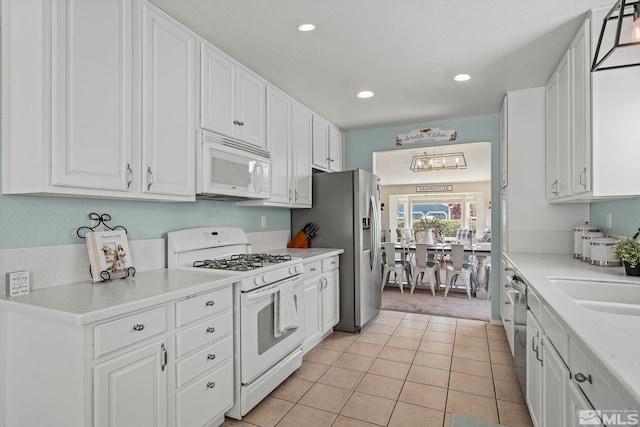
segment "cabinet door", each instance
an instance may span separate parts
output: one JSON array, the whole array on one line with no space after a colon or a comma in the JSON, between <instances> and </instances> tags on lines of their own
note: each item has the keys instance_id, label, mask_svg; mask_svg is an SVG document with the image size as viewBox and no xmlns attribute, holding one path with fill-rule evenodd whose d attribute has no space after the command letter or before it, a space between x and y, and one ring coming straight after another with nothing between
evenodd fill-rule
<instances>
[{"instance_id":1,"label":"cabinet door","mask_svg":"<svg viewBox=\"0 0 640 427\"><path fill-rule=\"evenodd\" d=\"M531 311L527 311L527 326L526 359L526 402L529 409L533 425L537 427L540 426L542 406L541 404L542 392L542 365L540 345L542 338L542 329Z\"/></svg>"},{"instance_id":2,"label":"cabinet door","mask_svg":"<svg viewBox=\"0 0 640 427\"><path fill-rule=\"evenodd\" d=\"M557 71L558 99L557 124L558 130L558 197L564 197L570 195L570 158L571 140L572 136L571 131L571 96L570 80L571 76L570 57L570 52L567 52L561 61Z\"/></svg>"},{"instance_id":3,"label":"cabinet door","mask_svg":"<svg viewBox=\"0 0 640 427\"><path fill-rule=\"evenodd\" d=\"M312 182L311 159L312 135L312 114L310 111L294 101L293 106L292 130L293 178L294 204L299 207L311 207L312 203Z\"/></svg>"},{"instance_id":4,"label":"cabinet door","mask_svg":"<svg viewBox=\"0 0 640 427\"><path fill-rule=\"evenodd\" d=\"M164 364L165 342L159 341L97 365L94 369L94 420L95 426L119 426L154 427L167 425L167 370Z\"/></svg>"},{"instance_id":5,"label":"cabinet door","mask_svg":"<svg viewBox=\"0 0 640 427\"><path fill-rule=\"evenodd\" d=\"M143 75L142 114L142 174L143 192L172 195L181 195L195 197L195 148L194 89L195 39L192 34L143 5L143 25L142 29L143 51L142 71Z\"/></svg>"},{"instance_id":6,"label":"cabinet door","mask_svg":"<svg viewBox=\"0 0 640 427\"><path fill-rule=\"evenodd\" d=\"M329 171L330 152L329 154L329 129L330 125L327 121L316 115L313 115L313 130L312 153L312 166Z\"/></svg>"},{"instance_id":7,"label":"cabinet door","mask_svg":"<svg viewBox=\"0 0 640 427\"><path fill-rule=\"evenodd\" d=\"M575 427L579 427L587 424L589 425L604 426L600 418L578 387L573 382L569 382L567 389L567 404L568 426Z\"/></svg>"},{"instance_id":8,"label":"cabinet door","mask_svg":"<svg viewBox=\"0 0 640 427\"><path fill-rule=\"evenodd\" d=\"M551 78L546 87L546 196L548 200L557 198L559 194L558 188L559 184L558 179L558 88L557 74L554 73Z\"/></svg>"},{"instance_id":9,"label":"cabinet door","mask_svg":"<svg viewBox=\"0 0 640 427\"><path fill-rule=\"evenodd\" d=\"M339 281L338 270L334 270L323 274L324 284L322 291L323 306L322 309L322 331L323 333L329 330L339 322L340 311L339 302Z\"/></svg>"},{"instance_id":10,"label":"cabinet door","mask_svg":"<svg viewBox=\"0 0 640 427\"><path fill-rule=\"evenodd\" d=\"M343 171L343 135L341 131L334 126L330 126L329 143L329 167L331 171Z\"/></svg>"},{"instance_id":11,"label":"cabinet door","mask_svg":"<svg viewBox=\"0 0 640 427\"><path fill-rule=\"evenodd\" d=\"M315 276L305 281L304 288L304 321L305 335L303 345L303 349L306 350L308 345L313 345L314 341L321 335L321 308L320 291L324 284L324 282L321 278L321 276Z\"/></svg>"},{"instance_id":12,"label":"cabinet door","mask_svg":"<svg viewBox=\"0 0 640 427\"><path fill-rule=\"evenodd\" d=\"M266 146L266 113L265 111L266 83L262 80L238 67L237 82L238 86L237 95L237 111L236 120L239 122L236 127L238 139L252 144L264 149Z\"/></svg>"},{"instance_id":13,"label":"cabinet door","mask_svg":"<svg viewBox=\"0 0 640 427\"><path fill-rule=\"evenodd\" d=\"M126 0L67 0L52 3L53 20L56 24L53 33L52 77L53 81L52 100L52 172L51 183L56 186L128 191L131 183L132 153L132 126L131 119L132 99L132 11L131 2Z\"/></svg>"},{"instance_id":14,"label":"cabinet door","mask_svg":"<svg viewBox=\"0 0 640 427\"><path fill-rule=\"evenodd\" d=\"M502 189L508 185L508 141L507 134L508 128L507 129L508 97L505 96L500 112L499 121L500 119L500 183Z\"/></svg>"},{"instance_id":15,"label":"cabinet door","mask_svg":"<svg viewBox=\"0 0 640 427\"><path fill-rule=\"evenodd\" d=\"M560 356L558 354L549 340L545 336L542 341L541 351L543 360L542 365L542 382L543 386L542 393L542 426L560 426L569 425L569 421L567 411L567 387L570 381L569 372Z\"/></svg>"},{"instance_id":16,"label":"cabinet door","mask_svg":"<svg viewBox=\"0 0 640 427\"><path fill-rule=\"evenodd\" d=\"M236 126L234 122L237 113L236 102L236 65L231 61L207 46L203 44L201 48L201 63L200 126L204 129L219 132L226 135L235 136L236 132Z\"/></svg>"},{"instance_id":17,"label":"cabinet door","mask_svg":"<svg viewBox=\"0 0 640 427\"><path fill-rule=\"evenodd\" d=\"M291 139L291 114L292 100L289 96L270 86L267 89L267 149L271 155L271 194L270 201L284 203L289 203L293 201L293 190L291 187L291 172L292 168L290 155Z\"/></svg>"},{"instance_id":18,"label":"cabinet door","mask_svg":"<svg viewBox=\"0 0 640 427\"><path fill-rule=\"evenodd\" d=\"M577 34L569 48L571 63L571 127L573 131L571 149L571 194L576 194L591 191L591 101L590 90L591 86L590 59L590 21L587 19Z\"/></svg>"}]
</instances>

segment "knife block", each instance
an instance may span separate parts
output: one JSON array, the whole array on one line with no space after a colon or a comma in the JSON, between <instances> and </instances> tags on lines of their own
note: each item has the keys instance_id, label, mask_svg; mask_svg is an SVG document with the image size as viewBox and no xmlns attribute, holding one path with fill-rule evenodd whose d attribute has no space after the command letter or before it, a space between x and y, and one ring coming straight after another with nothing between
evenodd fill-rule
<instances>
[{"instance_id":1,"label":"knife block","mask_svg":"<svg viewBox=\"0 0 640 427\"><path fill-rule=\"evenodd\" d=\"M287 245L287 248L309 248L311 247L311 243L308 239L306 234L302 231L299 231Z\"/></svg>"}]
</instances>

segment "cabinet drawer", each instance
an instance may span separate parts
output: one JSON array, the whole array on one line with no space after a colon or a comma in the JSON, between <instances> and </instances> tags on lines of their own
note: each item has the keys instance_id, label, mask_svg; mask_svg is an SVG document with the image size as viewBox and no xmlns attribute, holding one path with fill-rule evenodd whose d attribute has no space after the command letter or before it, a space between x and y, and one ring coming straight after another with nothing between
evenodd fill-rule
<instances>
[{"instance_id":1,"label":"cabinet drawer","mask_svg":"<svg viewBox=\"0 0 640 427\"><path fill-rule=\"evenodd\" d=\"M232 292L231 285L222 289L185 299L176 303L176 326L179 327L214 314L231 307L232 305Z\"/></svg>"},{"instance_id":2,"label":"cabinet drawer","mask_svg":"<svg viewBox=\"0 0 640 427\"><path fill-rule=\"evenodd\" d=\"M333 270L338 269L339 265L339 256L335 255L337 256L330 257L322 260L322 271L325 272Z\"/></svg>"},{"instance_id":3,"label":"cabinet drawer","mask_svg":"<svg viewBox=\"0 0 640 427\"><path fill-rule=\"evenodd\" d=\"M203 373L218 366L230 358L233 352L233 343L232 336L230 335L182 360L176 362L177 388L181 387Z\"/></svg>"},{"instance_id":4,"label":"cabinet drawer","mask_svg":"<svg viewBox=\"0 0 640 427\"><path fill-rule=\"evenodd\" d=\"M312 262L304 264L304 274L305 278L307 278L312 277L321 273L322 265L322 260Z\"/></svg>"},{"instance_id":5,"label":"cabinet drawer","mask_svg":"<svg viewBox=\"0 0 640 427\"><path fill-rule=\"evenodd\" d=\"M176 357L180 357L200 347L217 340L227 334L231 333L233 320L231 311L217 317L213 317L197 324L180 331L176 334Z\"/></svg>"},{"instance_id":6,"label":"cabinet drawer","mask_svg":"<svg viewBox=\"0 0 640 427\"><path fill-rule=\"evenodd\" d=\"M166 332L167 328L167 322L166 307L162 306L154 309L138 313L119 319L95 326L94 329L94 352L96 358L100 356L123 347L139 342L156 335Z\"/></svg>"},{"instance_id":7,"label":"cabinet drawer","mask_svg":"<svg viewBox=\"0 0 640 427\"><path fill-rule=\"evenodd\" d=\"M568 353L569 339L564 329L546 307L543 307L542 314L542 326L546 336L547 336L565 363L568 361Z\"/></svg>"},{"instance_id":8,"label":"cabinet drawer","mask_svg":"<svg viewBox=\"0 0 640 427\"><path fill-rule=\"evenodd\" d=\"M571 382L582 390L595 409L614 409L619 410L626 409L624 404L614 391L604 379L601 372L597 370L578 346L571 340L569 354L569 363L571 374ZM582 379L580 374L585 377L585 381L579 382L578 379Z\"/></svg>"},{"instance_id":9,"label":"cabinet drawer","mask_svg":"<svg viewBox=\"0 0 640 427\"><path fill-rule=\"evenodd\" d=\"M176 406L177 426L184 427L200 426L204 425L215 417L229 409L233 404L233 376L232 361L230 360L214 371L202 377L189 386L176 393Z\"/></svg>"}]
</instances>

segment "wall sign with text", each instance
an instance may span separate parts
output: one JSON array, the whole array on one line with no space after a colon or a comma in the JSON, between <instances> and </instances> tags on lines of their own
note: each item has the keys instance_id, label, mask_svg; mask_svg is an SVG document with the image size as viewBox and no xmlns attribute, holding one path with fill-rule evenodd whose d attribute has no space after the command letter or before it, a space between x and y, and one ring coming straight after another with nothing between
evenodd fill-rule
<instances>
[{"instance_id":1,"label":"wall sign with text","mask_svg":"<svg viewBox=\"0 0 640 427\"><path fill-rule=\"evenodd\" d=\"M416 192L449 192L453 191L453 185L445 185L439 184L441 185L435 184L437 185L420 185L416 186Z\"/></svg>"},{"instance_id":2,"label":"wall sign with text","mask_svg":"<svg viewBox=\"0 0 640 427\"><path fill-rule=\"evenodd\" d=\"M421 128L405 133L400 133L396 134L396 145L403 145L423 143L438 141L455 141L457 138L457 129Z\"/></svg>"}]
</instances>

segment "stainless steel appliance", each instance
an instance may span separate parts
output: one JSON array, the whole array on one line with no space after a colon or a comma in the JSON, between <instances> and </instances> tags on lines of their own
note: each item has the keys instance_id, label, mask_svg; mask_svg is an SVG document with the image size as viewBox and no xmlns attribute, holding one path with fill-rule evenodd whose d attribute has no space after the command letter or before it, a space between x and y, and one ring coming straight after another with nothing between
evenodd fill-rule
<instances>
[{"instance_id":1,"label":"stainless steel appliance","mask_svg":"<svg viewBox=\"0 0 640 427\"><path fill-rule=\"evenodd\" d=\"M507 298L512 311L513 327L513 342L514 364L518 381L524 395L526 395L526 363L527 341L527 284L513 268L508 276L507 286L508 284Z\"/></svg>"},{"instance_id":2,"label":"stainless steel appliance","mask_svg":"<svg viewBox=\"0 0 640 427\"><path fill-rule=\"evenodd\" d=\"M238 275L238 282L234 284L234 406L226 415L238 419L247 413L301 365L302 359L301 345L304 338L303 313L303 267L301 259L289 256L262 254L251 254L246 234L241 228L221 227L202 227L171 232L167 234L169 268L199 270L222 269ZM300 327L288 330L278 337L274 336L274 297L284 285L291 283Z\"/></svg>"},{"instance_id":3,"label":"stainless steel appliance","mask_svg":"<svg viewBox=\"0 0 640 427\"><path fill-rule=\"evenodd\" d=\"M198 151L198 178L196 188L197 197L203 199L226 200L265 199L270 197L270 156L269 152L247 143L239 141L211 132L203 131L201 145Z\"/></svg>"},{"instance_id":4,"label":"stainless steel appliance","mask_svg":"<svg viewBox=\"0 0 640 427\"><path fill-rule=\"evenodd\" d=\"M312 180L313 208L292 211L292 232L300 230L307 223L314 223L319 228L312 245L320 247L344 249L340 264L340 321L333 329L350 332L359 332L379 313L381 305L381 236L379 180L374 174L363 170L357 170L333 173L314 173Z\"/></svg>"}]
</instances>

